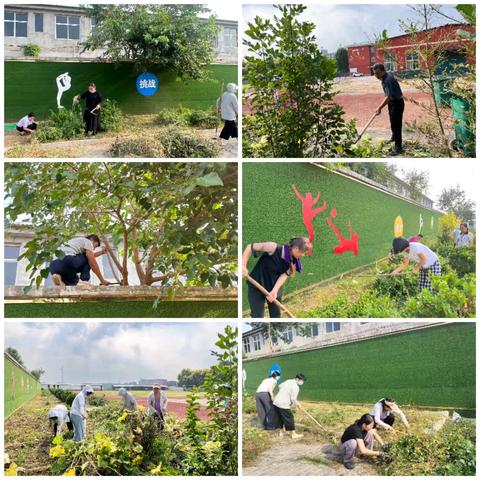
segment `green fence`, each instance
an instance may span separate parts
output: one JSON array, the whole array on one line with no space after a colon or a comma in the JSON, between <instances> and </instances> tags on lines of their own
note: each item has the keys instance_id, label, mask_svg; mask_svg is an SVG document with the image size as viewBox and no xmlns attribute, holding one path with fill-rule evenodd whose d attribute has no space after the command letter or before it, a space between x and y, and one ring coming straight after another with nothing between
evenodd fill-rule
<instances>
[{"instance_id":1,"label":"green fence","mask_svg":"<svg viewBox=\"0 0 480 480\"><path fill-rule=\"evenodd\" d=\"M237 65L208 65L208 78L203 80L182 81L173 73L166 71L152 71L159 78L159 88L156 94L150 97L145 97L136 92L136 79L139 74L130 63L117 66L107 63L26 62L8 61L5 64L5 122L14 122L30 111L35 112L40 119L44 118L50 109L56 109L56 97L57 93L56 78L59 74L68 72L72 78L72 86L63 96L61 102L64 107L71 107L74 95L85 91L89 82L94 81L103 96L117 101L126 114L157 114L161 109L176 107L180 105L195 109L207 109L215 106L215 102L220 93L221 82L224 81L224 89L228 82L238 83Z\"/></svg>"},{"instance_id":2,"label":"green fence","mask_svg":"<svg viewBox=\"0 0 480 480\"><path fill-rule=\"evenodd\" d=\"M440 214L328 170L307 163L246 163L243 167L243 247L250 243L272 241L285 244L292 236L308 236L302 217L302 205L291 187L293 183L303 196L310 191L315 198L320 191L321 195L316 207L323 206L324 199L328 207L316 216L313 222L315 233L313 256L303 258L304 272L287 281L285 288L286 293L309 286L344 272L373 262L388 255L394 235L394 223L397 216L402 216L405 237L419 233L421 214L423 222L422 232L427 239L438 232ZM337 237L326 221L332 209L336 209L337 214L333 221L343 236L349 238L349 221L354 231L359 233L359 251L357 257L350 251L341 255L333 253L333 249L338 243ZM244 294L244 308L248 305ZM251 269L256 260L251 260Z\"/></svg>"},{"instance_id":3,"label":"green fence","mask_svg":"<svg viewBox=\"0 0 480 480\"><path fill-rule=\"evenodd\" d=\"M5 354L4 357L4 404L5 402L4 412L5 418L22 405L37 395L41 390L41 383L33 377L30 373L23 368L9 356Z\"/></svg>"},{"instance_id":4,"label":"green fence","mask_svg":"<svg viewBox=\"0 0 480 480\"><path fill-rule=\"evenodd\" d=\"M280 364L284 378L293 378L296 373L303 373L307 379L300 392L299 400L322 401L352 403L373 403L380 398L390 395L401 404L450 407L470 409L475 408L475 323L454 323L365 340L357 342L290 354L273 356L243 363L247 375L245 387L248 393L253 394L261 380L267 377L273 364Z\"/></svg>"}]
</instances>

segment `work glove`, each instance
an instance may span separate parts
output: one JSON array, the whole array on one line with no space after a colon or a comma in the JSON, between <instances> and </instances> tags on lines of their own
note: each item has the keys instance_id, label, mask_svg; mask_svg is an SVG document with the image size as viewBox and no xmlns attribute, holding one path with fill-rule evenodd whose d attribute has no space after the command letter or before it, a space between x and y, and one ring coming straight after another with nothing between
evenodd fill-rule
<instances>
[{"instance_id":1,"label":"work glove","mask_svg":"<svg viewBox=\"0 0 480 480\"><path fill-rule=\"evenodd\" d=\"M389 452L391 447L390 444L386 443L382 446L382 453L384 453Z\"/></svg>"}]
</instances>

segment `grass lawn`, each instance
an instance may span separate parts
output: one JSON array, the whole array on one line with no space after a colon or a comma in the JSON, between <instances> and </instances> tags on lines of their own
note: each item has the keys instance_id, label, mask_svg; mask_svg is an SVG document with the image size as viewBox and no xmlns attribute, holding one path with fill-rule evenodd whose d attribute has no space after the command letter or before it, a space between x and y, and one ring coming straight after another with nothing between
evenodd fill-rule
<instances>
[{"instance_id":1,"label":"grass lawn","mask_svg":"<svg viewBox=\"0 0 480 480\"><path fill-rule=\"evenodd\" d=\"M171 318L232 318L237 316L237 302L233 301L183 301L179 302L171 301L161 302L155 310L152 301L135 302L131 301L120 302L108 301L98 302L68 303L6 303L4 312L6 318L37 318L41 317L50 318Z\"/></svg>"}]
</instances>

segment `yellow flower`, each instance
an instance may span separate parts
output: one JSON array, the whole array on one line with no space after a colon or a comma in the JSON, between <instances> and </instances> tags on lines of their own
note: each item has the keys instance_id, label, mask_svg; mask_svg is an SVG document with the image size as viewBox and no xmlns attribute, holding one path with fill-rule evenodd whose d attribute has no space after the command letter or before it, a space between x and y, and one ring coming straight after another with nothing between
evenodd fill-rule
<instances>
[{"instance_id":1,"label":"yellow flower","mask_svg":"<svg viewBox=\"0 0 480 480\"><path fill-rule=\"evenodd\" d=\"M128 414L128 412L126 412L121 416L117 419L118 424L119 423L122 422L127 418Z\"/></svg>"},{"instance_id":2,"label":"yellow flower","mask_svg":"<svg viewBox=\"0 0 480 480\"><path fill-rule=\"evenodd\" d=\"M50 448L50 457L52 458L56 458L64 454L65 453L65 449L61 445L57 445L54 447Z\"/></svg>"},{"instance_id":3,"label":"yellow flower","mask_svg":"<svg viewBox=\"0 0 480 480\"><path fill-rule=\"evenodd\" d=\"M151 470L150 469L150 474L155 475L159 475L161 472L162 466L161 462L159 465Z\"/></svg>"},{"instance_id":4,"label":"yellow flower","mask_svg":"<svg viewBox=\"0 0 480 480\"><path fill-rule=\"evenodd\" d=\"M17 464L13 463L11 463L11 464L7 470L5 470L4 475L7 476L17 476Z\"/></svg>"},{"instance_id":5,"label":"yellow flower","mask_svg":"<svg viewBox=\"0 0 480 480\"><path fill-rule=\"evenodd\" d=\"M76 472L74 468L71 469L66 472L65 472L63 476L76 476Z\"/></svg>"}]
</instances>

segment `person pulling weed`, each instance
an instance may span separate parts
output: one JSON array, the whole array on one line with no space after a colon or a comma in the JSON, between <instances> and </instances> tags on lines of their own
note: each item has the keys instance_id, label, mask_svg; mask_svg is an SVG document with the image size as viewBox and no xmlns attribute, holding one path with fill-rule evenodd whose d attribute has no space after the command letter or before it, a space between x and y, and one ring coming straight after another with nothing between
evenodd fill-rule
<instances>
[{"instance_id":1,"label":"person pulling weed","mask_svg":"<svg viewBox=\"0 0 480 480\"><path fill-rule=\"evenodd\" d=\"M354 460L359 456L374 457L385 457L385 450L388 448L375 429L375 421L372 415L368 414L364 414L361 418L346 428L341 438L341 448L343 465L348 469L353 469L355 466ZM382 451L373 450L374 446L375 440L382 446Z\"/></svg>"},{"instance_id":2,"label":"person pulling weed","mask_svg":"<svg viewBox=\"0 0 480 480\"><path fill-rule=\"evenodd\" d=\"M398 237L393 240L392 252L395 256L400 253L404 253L404 259L402 264L390 273L393 276L397 275L406 270L410 262L414 262L416 266L411 272L413 275L419 273L418 282L418 290L420 293L423 289L427 289L433 293L433 287L431 281L430 275L440 276L442 269L437 255L429 248L423 244L414 242L410 242L406 239L402 237Z\"/></svg>"},{"instance_id":3,"label":"person pulling weed","mask_svg":"<svg viewBox=\"0 0 480 480\"><path fill-rule=\"evenodd\" d=\"M160 427L163 431L165 421L166 409L168 402L168 400L165 394L161 389L160 385L153 385L153 391L149 395L147 401L148 410L149 414L153 414L160 424Z\"/></svg>"},{"instance_id":4,"label":"person pulling weed","mask_svg":"<svg viewBox=\"0 0 480 480\"><path fill-rule=\"evenodd\" d=\"M35 132L37 128L38 124L35 120L35 115L32 111L19 120L16 124L16 130L22 135L29 135Z\"/></svg>"},{"instance_id":5,"label":"person pulling weed","mask_svg":"<svg viewBox=\"0 0 480 480\"><path fill-rule=\"evenodd\" d=\"M409 428L409 423L405 415L396 403L394 399L388 398L383 398L374 404L371 414L374 418L376 427L382 428L386 430L394 431L393 425L395 420L398 416L407 429Z\"/></svg>"},{"instance_id":6,"label":"person pulling weed","mask_svg":"<svg viewBox=\"0 0 480 480\"><path fill-rule=\"evenodd\" d=\"M248 283L248 299L251 311L251 318L264 318L264 312L265 300L269 301L268 306L270 318L281 318L281 312L277 304L271 303L276 299L281 302L282 294L282 287L289 276L294 276L295 272L301 273L302 269L301 259L310 248L311 250L311 244L307 238L301 237L293 237L288 244L278 244L274 242L254 243L250 244L245 248L242 259L242 274L244 278L249 275L247 267L248 261L252 254L255 257L261 253L260 258L250 274L250 276L268 291L269 295L266 297L252 285Z\"/></svg>"},{"instance_id":7,"label":"person pulling weed","mask_svg":"<svg viewBox=\"0 0 480 480\"><path fill-rule=\"evenodd\" d=\"M123 400L123 409L125 409L131 411L136 411L137 409L137 403L134 396L130 393L124 388L120 388L118 392L118 394Z\"/></svg>"},{"instance_id":8,"label":"person pulling weed","mask_svg":"<svg viewBox=\"0 0 480 480\"><path fill-rule=\"evenodd\" d=\"M48 415L49 423L51 428L53 428L53 432L54 436L61 435L65 425L67 425L68 430L71 431L73 430L73 424L72 424L68 410L66 406L62 404L58 404L49 410Z\"/></svg>"},{"instance_id":9,"label":"person pulling weed","mask_svg":"<svg viewBox=\"0 0 480 480\"><path fill-rule=\"evenodd\" d=\"M95 135L100 129L100 110L103 99L101 95L97 90L95 82L89 83L87 91L74 97L74 101L78 102L81 100L85 100L85 110L83 115L83 119L85 124L85 131L86 135Z\"/></svg>"},{"instance_id":10,"label":"person pulling weed","mask_svg":"<svg viewBox=\"0 0 480 480\"><path fill-rule=\"evenodd\" d=\"M277 383L280 377L280 373L277 371L273 371L270 377L263 380L257 389L256 394L256 409L260 424L266 430L276 429L272 424L272 410L274 409L273 402L275 397L274 395L274 391L277 386Z\"/></svg>"}]
</instances>

